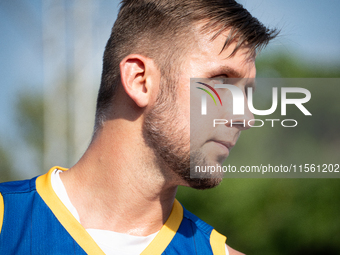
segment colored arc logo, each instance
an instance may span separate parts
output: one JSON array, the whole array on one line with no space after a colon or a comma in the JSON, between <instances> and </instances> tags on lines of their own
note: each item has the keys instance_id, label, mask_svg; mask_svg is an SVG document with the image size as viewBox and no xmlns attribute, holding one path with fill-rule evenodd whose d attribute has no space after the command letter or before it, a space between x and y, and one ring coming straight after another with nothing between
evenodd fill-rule
<instances>
[{"instance_id":1,"label":"colored arc logo","mask_svg":"<svg viewBox=\"0 0 340 255\"><path fill-rule=\"evenodd\" d=\"M197 83L205 86L215 93L215 94L218 98L221 104L222 107L222 102L220 97L216 90L214 88L207 84L201 82L197 82ZM216 101L213 95L207 90L203 88L197 87L195 87L204 91L208 94L210 95L214 102L216 106L217 105Z\"/></svg>"}]
</instances>

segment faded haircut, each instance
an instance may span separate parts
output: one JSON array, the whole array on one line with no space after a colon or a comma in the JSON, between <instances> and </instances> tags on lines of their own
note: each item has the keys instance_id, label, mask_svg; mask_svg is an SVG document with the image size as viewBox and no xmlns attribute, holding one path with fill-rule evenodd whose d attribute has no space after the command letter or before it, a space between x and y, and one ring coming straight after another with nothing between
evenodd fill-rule
<instances>
[{"instance_id":1,"label":"faded haircut","mask_svg":"<svg viewBox=\"0 0 340 255\"><path fill-rule=\"evenodd\" d=\"M139 54L153 59L160 71L162 77L175 83L179 72L183 57L195 40L194 33L197 25L200 21L204 24L199 32L203 33L211 31L215 32L212 40L225 31L230 30L229 34L221 51L227 48L233 41L237 40L237 44L230 56L234 55L241 46L247 45L254 54L263 48L278 34L278 30L267 28L254 17L240 4L233 0L122 0L120 10L104 52L102 78L97 100L97 104L95 124L95 131L102 126L114 101L115 91L121 82L119 65L123 58L130 54ZM175 88L175 84L167 84L168 88L160 88L172 92Z\"/></svg>"}]
</instances>

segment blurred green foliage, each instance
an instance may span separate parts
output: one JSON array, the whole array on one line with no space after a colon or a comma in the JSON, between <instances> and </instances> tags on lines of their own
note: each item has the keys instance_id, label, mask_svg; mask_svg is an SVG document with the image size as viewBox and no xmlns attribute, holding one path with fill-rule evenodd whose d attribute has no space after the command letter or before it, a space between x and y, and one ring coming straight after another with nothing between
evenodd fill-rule
<instances>
[{"instance_id":1,"label":"blurred green foliage","mask_svg":"<svg viewBox=\"0 0 340 255\"><path fill-rule=\"evenodd\" d=\"M261 55L257 57L256 62L257 73L257 77L286 78L340 78L340 63L328 64L323 64L314 60L308 62L303 61L297 56L293 53L288 55L285 50L277 53L268 55Z\"/></svg>"},{"instance_id":2,"label":"blurred green foliage","mask_svg":"<svg viewBox=\"0 0 340 255\"><path fill-rule=\"evenodd\" d=\"M18 95L16 103L16 121L18 125L20 138L27 144L35 156L35 164L39 169L43 169L43 157L44 141L43 143L44 135L44 130L43 132L44 125L43 121L44 107L43 97L41 93L35 93L25 91L27 92L22 92Z\"/></svg>"},{"instance_id":3,"label":"blurred green foliage","mask_svg":"<svg viewBox=\"0 0 340 255\"><path fill-rule=\"evenodd\" d=\"M35 163L36 166L42 169L43 163L43 97L41 93L35 93L27 91L21 91L17 96L15 104L15 113L14 120L16 121L18 129L17 140L14 141L3 135L1 140L0 155L0 182L15 180L19 178L16 172L13 160L22 160L22 157L16 153L15 148L16 143L25 144L30 150L30 154L34 155Z\"/></svg>"},{"instance_id":4,"label":"blurred green foliage","mask_svg":"<svg viewBox=\"0 0 340 255\"><path fill-rule=\"evenodd\" d=\"M32 149L36 151L41 156L43 152L43 116L44 112L43 107L43 98L41 93L36 93L22 92L18 97L16 107L16 121L18 125L21 137L29 144Z\"/></svg>"},{"instance_id":5,"label":"blurred green foliage","mask_svg":"<svg viewBox=\"0 0 340 255\"><path fill-rule=\"evenodd\" d=\"M236 249L248 254L321 254L325 255L340 254L340 179L227 179L223 180L221 185L211 190L199 191L184 187L179 187L177 198L189 210L213 226L220 232L227 236L227 244ZM340 163L340 118L339 89L324 90L321 85L313 90L313 102L308 102L308 108L313 114L313 126L308 122L301 122L294 131L281 128L279 137L269 125L258 129L253 128L242 134L237 144L226 163L233 165L251 165L272 162L279 164L291 164L291 161L309 163L317 162L332 163ZM274 55L259 58L257 62L257 77L306 78L333 78L340 77L340 66L327 66L302 62L288 55L279 53Z\"/></svg>"},{"instance_id":6,"label":"blurred green foliage","mask_svg":"<svg viewBox=\"0 0 340 255\"><path fill-rule=\"evenodd\" d=\"M10 156L7 150L9 149L2 146L3 143L0 143L1 144L0 149L0 182L10 181L11 180L15 179L14 171L13 168Z\"/></svg>"}]
</instances>

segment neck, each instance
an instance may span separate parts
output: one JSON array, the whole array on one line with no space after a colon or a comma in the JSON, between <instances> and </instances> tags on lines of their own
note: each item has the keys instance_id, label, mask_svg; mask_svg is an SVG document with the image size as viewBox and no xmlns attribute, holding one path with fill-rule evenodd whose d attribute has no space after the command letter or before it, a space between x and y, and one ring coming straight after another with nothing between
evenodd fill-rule
<instances>
[{"instance_id":1,"label":"neck","mask_svg":"<svg viewBox=\"0 0 340 255\"><path fill-rule=\"evenodd\" d=\"M81 224L86 228L103 229L127 234L145 236L159 231L169 216L171 211L177 188L169 174L166 176L157 165L154 154L141 139L142 135L137 132L127 132L121 133L119 128L116 132L110 127L114 124L117 128L119 123L108 123L96 137L80 161L69 170L60 175L71 201L77 210L80 217Z\"/></svg>"}]
</instances>

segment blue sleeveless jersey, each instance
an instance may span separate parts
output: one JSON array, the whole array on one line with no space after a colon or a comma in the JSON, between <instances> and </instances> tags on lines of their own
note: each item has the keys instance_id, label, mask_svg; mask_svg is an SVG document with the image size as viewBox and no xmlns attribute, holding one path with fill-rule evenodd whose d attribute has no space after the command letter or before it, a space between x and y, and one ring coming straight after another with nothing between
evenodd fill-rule
<instances>
[{"instance_id":1,"label":"blue sleeveless jersey","mask_svg":"<svg viewBox=\"0 0 340 255\"><path fill-rule=\"evenodd\" d=\"M97 254L104 254L88 233L66 208L54 192L51 183L51 174L56 167L50 170L47 174L28 180L12 182L0 184L0 254L13 254L17 255L40 254ZM225 242L226 238L200 219L183 208L177 200L175 200L172 211L168 219L154 239L149 245L141 254L144 255L154 255L161 254L166 255L183 254L188 255L192 254L205 255L212 254L216 255L225 254ZM57 167L62 170L66 170L59 167Z\"/></svg>"}]
</instances>

